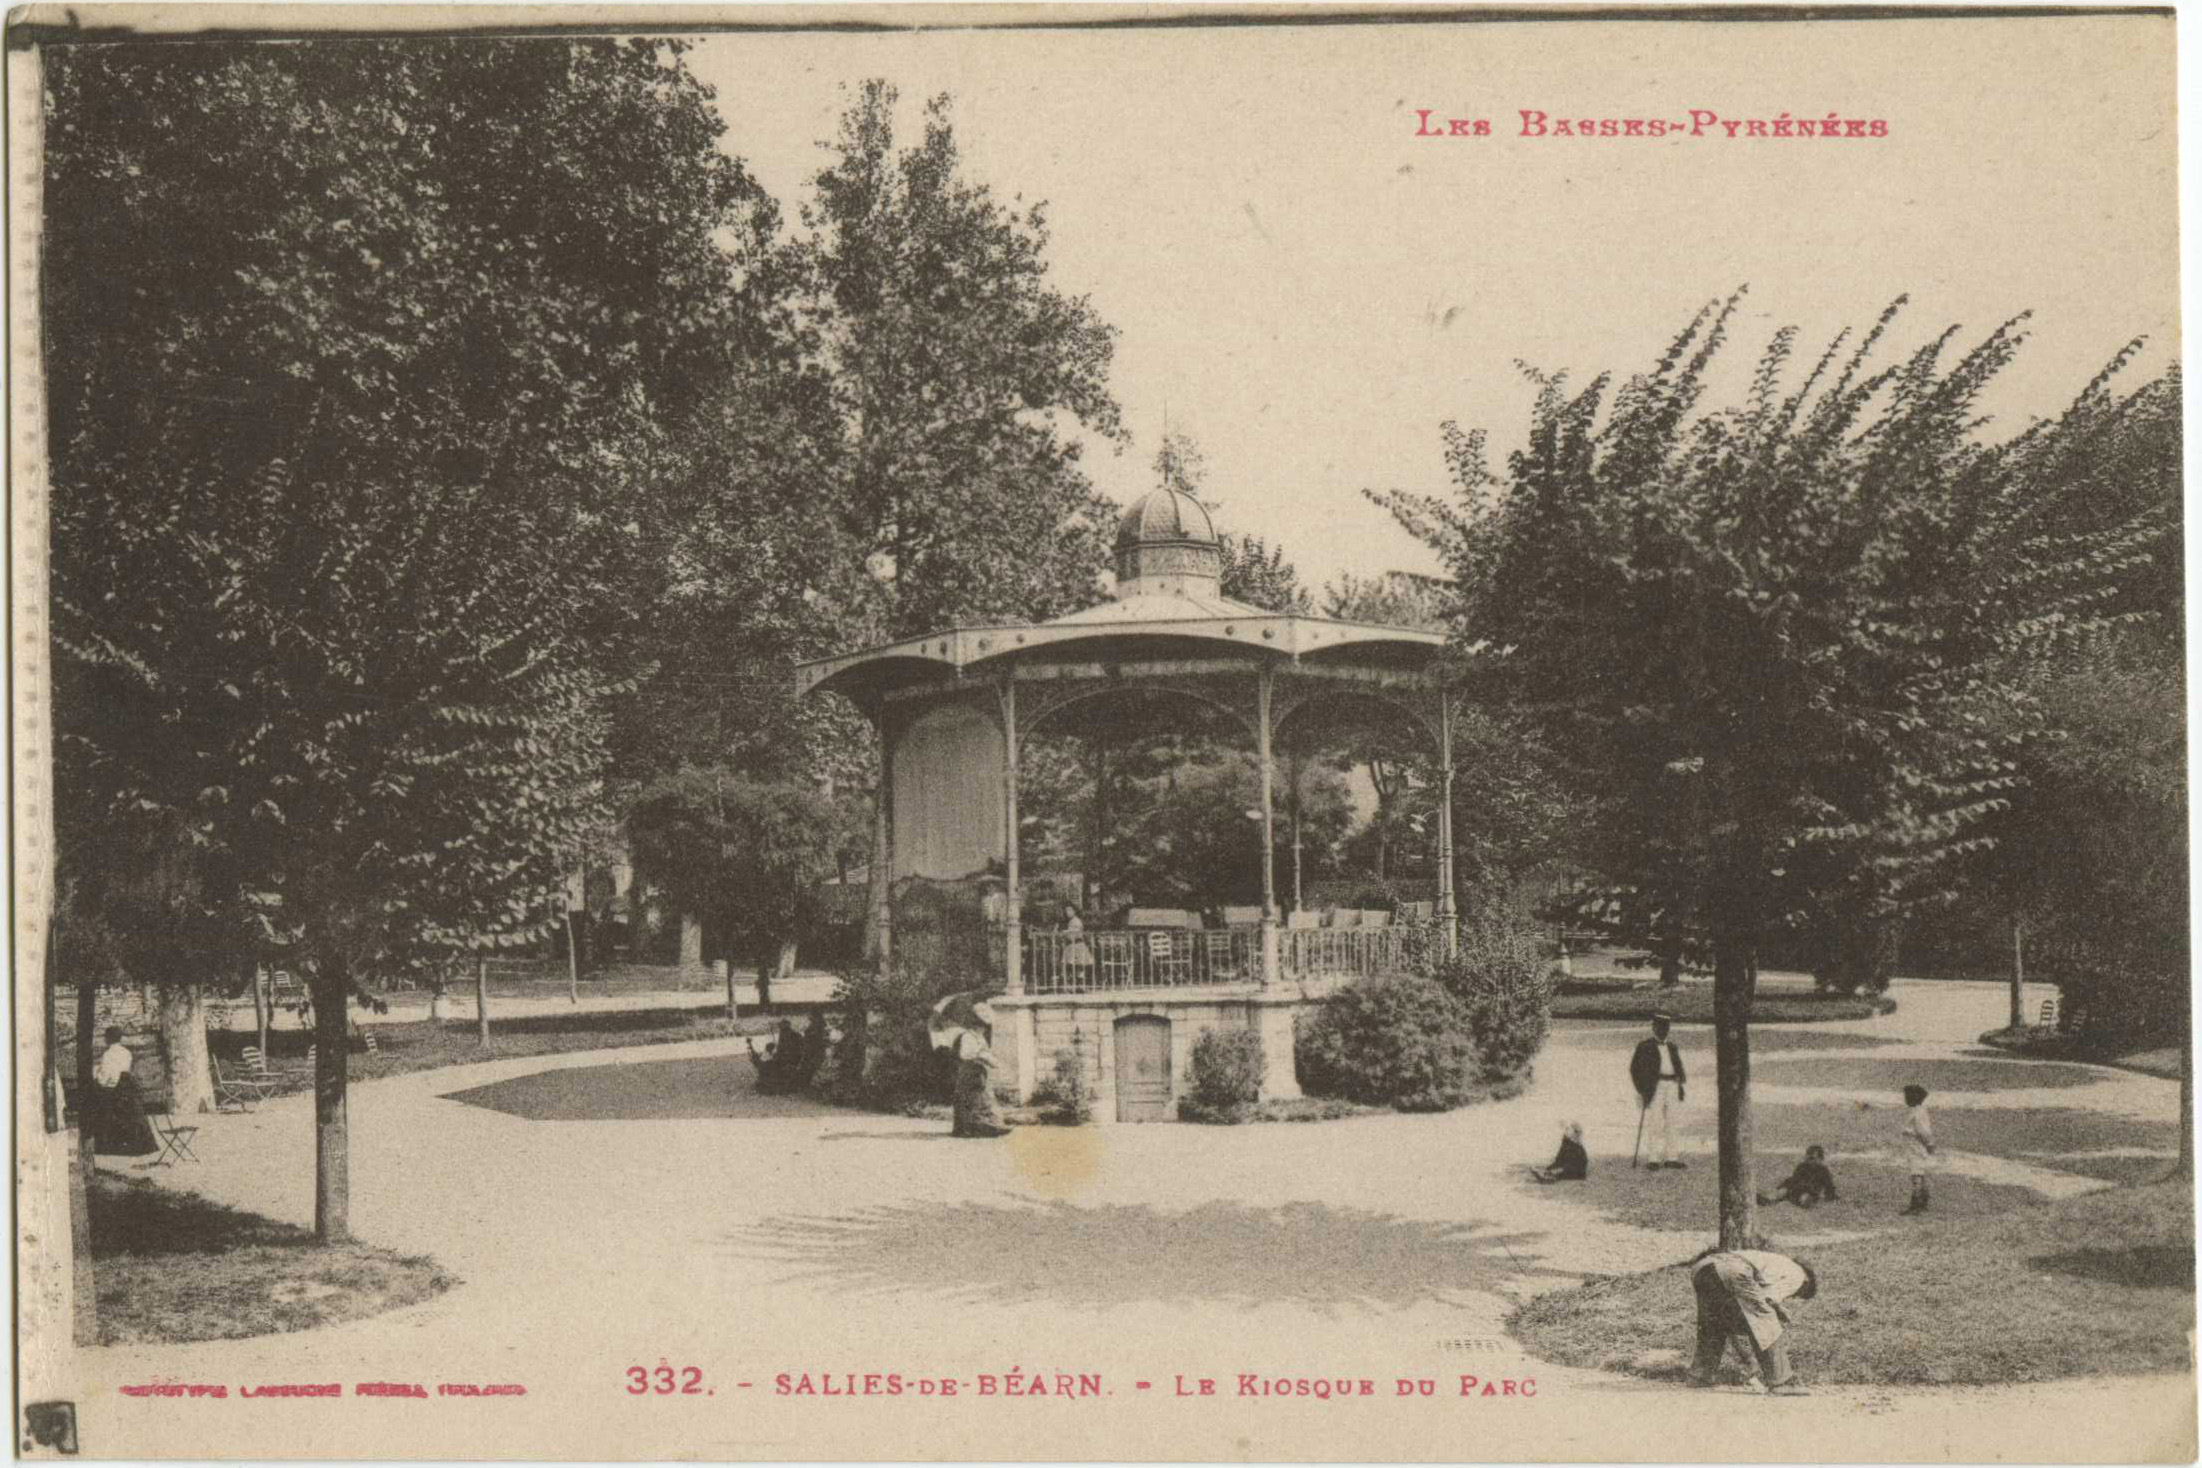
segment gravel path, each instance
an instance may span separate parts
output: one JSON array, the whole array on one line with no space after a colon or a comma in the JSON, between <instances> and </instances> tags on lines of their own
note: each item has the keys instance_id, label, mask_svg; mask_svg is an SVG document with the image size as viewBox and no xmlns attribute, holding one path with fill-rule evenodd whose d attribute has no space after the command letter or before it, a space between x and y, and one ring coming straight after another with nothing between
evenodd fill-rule
<instances>
[{"instance_id":1,"label":"gravel path","mask_svg":"<svg viewBox=\"0 0 2202 1468\"><path fill-rule=\"evenodd\" d=\"M352 1104L354 1229L363 1239L436 1256L466 1282L439 1301L332 1330L247 1341L85 1351L86 1451L99 1456L343 1456L1187 1458L2180 1460L2194 1457L2193 1383L2166 1377L1988 1390L1844 1391L1780 1401L1690 1391L1532 1362L1502 1332L1515 1300L1596 1273L1653 1268L1693 1251L1694 1236L1610 1224L1518 1179L1520 1163L1546 1159L1560 1117L1584 1119L1603 1164L1627 1152L1626 1050L1596 1027L1568 1027L1539 1061L1536 1088L1519 1101L1436 1117L1375 1116L1319 1125L1029 1128L996 1145L949 1140L944 1125L755 1097L740 1043L723 1041L499 1062L396 1077L356 1088ZM156 1177L276 1218L311 1223L313 1133L305 1097L206 1121L198 1166ZM1953 1057L2004 1012L1995 986L1903 985L1899 1015L1849 1026L1865 1056ZM526 1398L183 1401L121 1397L120 1386L157 1380L201 1382L520 1382ZM451 1097L528 1076L570 1116L596 1096L685 1087L645 1120L536 1120L495 1108L510 1091ZM806 1372L949 1377L958 1398L777 1396L774 1378ZM2055 1105L2162 1119L2173 1114L2176 1084L2110 1071L2100 1083L2060 1090ZM1098 1373L1114 1404L977 1396L980 1375ZM1267 1380L1368 1380L1375 1398L1239 1397L1239 1372ZM627 1367L699 1367L698 1395L628 1395ZM1534 1396L1460 1396L1460 1377L1534 1382ZM1399 1378L1433 1380L1434 1396L1397 1397ZM1947 1101L2007 1106L2015 1091Z\"/></svg>"}]
</instances>

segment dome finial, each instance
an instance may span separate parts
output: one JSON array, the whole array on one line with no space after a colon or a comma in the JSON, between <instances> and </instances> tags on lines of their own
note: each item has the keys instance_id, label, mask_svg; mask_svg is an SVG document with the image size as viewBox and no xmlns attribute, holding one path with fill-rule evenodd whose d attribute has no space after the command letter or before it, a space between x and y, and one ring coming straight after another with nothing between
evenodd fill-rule
<instances>
[{"instance_id":1,"label":"dome finial","mask_svg":"<svg viewBox=\"0 0 2202 1468\"><path fill-rule=\"evenodd\" d=\"M1191 582L1205 583L1211 592L1221 572L1221 549L1207 510L1191 495L1166 483L1146 495L1124 512L1116 539L1118 599L1145 594L1185 594Z\"/></svg>"}]
</instances>

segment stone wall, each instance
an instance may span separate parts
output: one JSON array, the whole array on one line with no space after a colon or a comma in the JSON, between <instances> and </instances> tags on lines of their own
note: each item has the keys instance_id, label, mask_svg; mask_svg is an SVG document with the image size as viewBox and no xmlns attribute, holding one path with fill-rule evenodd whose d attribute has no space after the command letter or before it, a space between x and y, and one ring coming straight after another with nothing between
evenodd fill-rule
<instances>
[{"instance_id":1,"label":"stone wall","mask_svg":"<svg viewBox=\"0 0 2202 1468\"><path fill-rule=\"evenodd\" d=\"M1129 995L1083 994L992 998L996 1071L1003 1087L1019 1103L1030 1099L1035 1088L1054 1074L1058 1053L1073 1048L1081 1055L1097 1122L1116 1121L1115 1027L1118 1020L1134 1016L1155 1015L1170 1021L1170 1064L1174 1101L1189 1093L1192 1050L1202 1034L1212 1029L1253 1029L1262 1035L1265 1063L1262 1099L1291 1099L1299 1096L1293 1045L1295 1016L1314 1002L1298 994L1239 989Z\"/></svg>"}]
</instances>

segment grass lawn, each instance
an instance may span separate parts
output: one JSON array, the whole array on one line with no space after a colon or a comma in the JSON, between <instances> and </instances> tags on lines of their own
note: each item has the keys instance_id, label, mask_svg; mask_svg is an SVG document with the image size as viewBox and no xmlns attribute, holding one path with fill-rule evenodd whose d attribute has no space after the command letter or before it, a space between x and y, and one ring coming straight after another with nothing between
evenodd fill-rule
<instances>
[{"instance_id":1,"label":"grass lawn","mask_svg":"<svg viewBox=\"0 0 2202 1468\"><path fill-rule=\"evenodd\" d=\"M1678 1023L1711 1024L1713 993L1711 985L1686 985L1673 989L1580 978L1561 980L1555 987L1552 1011L1553 1018L1649 1020L1655 1012L1667 1013ZM1754 997L1752 1012L1754 1023L1861 1020L1896 1011L1896 1000L1883 996L1824 995L1809 991L1762 991Z\"/></svg>"},{"instance_id":2,"label":"grass lawn","mask_svg":"<svg viewBox=\"0 0 2202 1468\"><path fill-rule=\"evenodd\" d=\"M2181 1048L2149 1039L2109 1039L2055 1034L2045 1035L2033 1028L2003 1029L1980 1035L1982 1044L2021 1059L2080 1062L2117 1067L2165 1078L2178 1079L2181 1067Z\"/></svg>"},{"instance_id":3,"label":"grass lawn","mask_svg":"<svg viewBox=\"0 0 2202 1468\"><path fill-rule=\"evenodd\" d=\"M1626 1156L1594 1157L1587 1180L1550 1186L1523 1181L1523 1191L1576 1203L1595 1210L1603 1222L1679 1232L1711 1243L1717 1211L1717 1169L1711 1156L1693 1157L1687 1170L1633 1170ZM1782 1238L1887 1228L1909 1196L1909 1170L1895 1158L1854 1159L1832 1158L1840 1198L1807 1211L1783 1205L1760 1209L1758 1226L1779 1248ZM1959 1218L1992 1217L2035 1202L2039 1196L2028 1187L1988 1183L1942 1173L1932 1182L1934 1214ZM1759 1191L1771 1191L1801 1158L1802 1148L1791 1151L1760 1148L1754 1153ZM2159 1176L2168 1164L2158 1159L2153 1166Z\"/></svg>"},{"instance_id":4,"label":"grass lawn","mask_svg":"<svg viewBox=\"0 0 2202 1468\"><path fill-rule=\"evenodd\" d=\"M1878 1047L1901 1046L1909 1041L1845 1031L1833 1032L1813 1029L1761 1027L1754 1023L1750 1043L1754 1066L1760 1058L1780 1052L1811 1051L1862 1051ZM1620 1021L1573 1021L1554 1027L1553 1039L1577 1046L1588 1046L1628 1052L1650 1033L1644 1024ZM1671 1037L1683 1048L1687 1062L1701 1053L1707 1066L1713 1064L1713 1036L1709 1026L1677 1025Z\"/></svg>"},{"instance_id":5,"label":"grass lawn","mask_svg":"<svg viewBox=\"0 0 2202 1468\"><path fill-rule=\"evenodd\" d=\"M491 1044L479 1045L474 1020L390 1022L372 1025L377 1047L372 1055L355 1048L350 1058L350 1079L357 1081L489 1060L565 1053L603 1048L673 1043L739 1035L770 1035L779 1019L748 1015L732 1022L725 1017L723 1001L692 1007L580 1012L493 1020ZM270 1033L271 1065L291 1071L289 1090L306 1090L311 1082L303 1060L314 1035L309 1031L281 1030ZM210 1052L228 1062L241 1061L243 1047L255 1039L251 1033L213 1031L208 1036Z\"/></svg>"},{"instance_id":6,"label":"grass lawn","mask_svg":"<svg viewBox=\"0 0 2202 1468\"><path fill-rule=\"evenodd\" d=\"M1888 1228L1909 1196L1909 1169L1899 1150L1900 1098L1866 1102L1798 1104L1755 1098L1753 1116L1755 1174L1759 1191L1771 1191L1814 1142L1827 1148L1841 1198L1809 1212L1782 1205L1760 1211L1760 1229L1776 1238ZM2006 1159L2057 1172L2122 1184L2163 1177L2177 1154L2176 1124L2131 1119L2078 1108L1950 1108L1934 1115L1937 1139L1947 1155ZM1717 1169L1711 1156L1697 1153L1684 1171L1634 1171L1626 1154L1596 1153L1586 1181L1548 1187L1525 1182L1539 1194L1594 1209L1604 1221L1680 1232L1709 1241L1711 1221L1717 1216ZM2021 1183L1980 1180L1946 1166L1931 1179L1934 1218L1986 1218L2039 1203L2039 1193ZM1709 1102L1683 1129L1693 1140L1710 1137L1714 1116Z\"/></svg>"},{"instance_id":7,"label":"grass lawn","mask_svg":"<svg viewBox=\"0 0 2202 1468\"><path fill-rule=\"evenodd\" d=\"M2168 1168L2178 1149L2178 1123L2137 1119L2074 1107L1948 1107L1937 1111L1929 1101L1937 1143L1944 1152L2014 1159L2053 1169L2097 1175L2073 1163L2086 1154L2138 1148L2163 1154L2156 1167L2159 1172ZM1806 1143L1826 1145L1840 1181L1845 1157L1866 1151L1897 1155L1903 1109L1900 1096L1877 1094L1859 1102L1819 1104L1782 1103L1770 1092L1753 1099L1752 1116L1756 1144L1800 1155ZM1710 1136L1714 1121L1709 1102L1701 1126Z\"/></svg>"},{"instance_id":8,"label":"grass lawn","mask_svg":"<svg viewBox=\"0 0 2202 1468\"><path fill-rule=\"evenodd\" d=\"M1804 1381L1834 1384L1984 1384L2052 1380L2077 1376L2192 1370L2188 1336L2196 1325L2192 1184L2172 1183L2118 1189L1966 1219L1929 1217L1866 1239L1799 1251L1821 1277L1819 1298L1797 1307L1790 1352ZM1679 1264L1643 1275L1599 1279L1539 1297L1515 1311L1509 1326L1533 1354L1557 1362L1679 1382L1693 1337L1694 1301L1687 1268Z\"/></svg>"},{"instance_id":9,"label":"grass lawn","mask_svg":"<svg viewBox=\"0 0 2202 1468\"><path fill-rule=\"evenodd\" d=\"M175 1343L254 1336L310 1329L372 1316L434 1297L458 1282L433 1261L357 1243L322 1250L309 1231L216 1204L198 1195L157 1187L147 1181L101 1173L93 1178L88 1198L100 1344Z\"/></svg>"},{"instance_id":10,"label":"grass lawn","mask_svg":"<svg viewBox=\"0 0 2202 1468\"><path fill-rule=\"evenodd\" d=\"M2000 1058L1877 1059L1869 1057L1804 1057L1773 1059L1753 1067L1754 1081L1770 1086L1837 1087L1865 1094L1899 1098L1905 1084L1923 1084L1932 1093L2078 1088L2102 1083L2107 1077L2100 1071L2076 1065L2047 1063L2023 1064ZM1759 1050L1755 1033L1752 1049Z\"/></svg>"}]
</instances>

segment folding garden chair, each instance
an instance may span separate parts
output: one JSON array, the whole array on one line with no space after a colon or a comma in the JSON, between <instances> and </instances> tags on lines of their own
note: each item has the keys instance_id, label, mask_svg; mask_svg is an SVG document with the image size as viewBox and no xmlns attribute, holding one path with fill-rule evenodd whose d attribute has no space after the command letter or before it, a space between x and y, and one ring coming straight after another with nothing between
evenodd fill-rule
<instances>
[{"instance_id":1,"label":"folding garden chair","mask_svg":"<svg viewBox=\"0 0 2202 1468\"><path fill-rule=\"evenodd\" d=\"M274 1093L280 1083L262 1069L256 1073L251 1066L233 1069L217 1056L214 1060L216 1102L217 1110L233 1108L248 1113ZM254 1047L248 1047L248 1059L258 1054Z\"/></svg>"},{"instance_id":2,"label":"folding garden chair","mask_svg":"<svg viewBox=\"0 0 2202 1468\"><path fill-rule=\"evenodd\" d=\"M191 1147L191 1142L200 1128L196 1125L178 1125L170 1110L154 1111L149 1109L147 1115L156 1139L163 1144L163 1149L151 1165L173 1165L184 1160L198 1161Z\"/></svg>"},{"instance_id":3,"label":"folding garden chair","mask_svg":"<svg viewBox=\"0 0 2202 1468\"><path fill-rule=\"evenodd\" d=\"M1173 986L1190 982L1192 966L1191 933L1158 931L1146 933L1148 966L1152 983Z\"/></svg>"}]
</instances>

